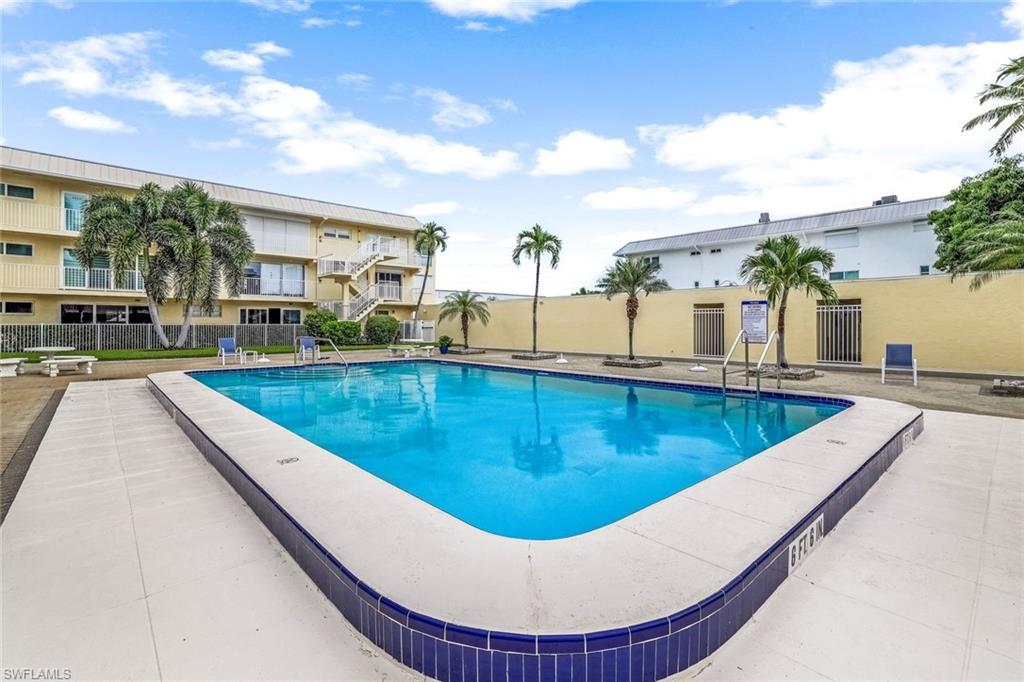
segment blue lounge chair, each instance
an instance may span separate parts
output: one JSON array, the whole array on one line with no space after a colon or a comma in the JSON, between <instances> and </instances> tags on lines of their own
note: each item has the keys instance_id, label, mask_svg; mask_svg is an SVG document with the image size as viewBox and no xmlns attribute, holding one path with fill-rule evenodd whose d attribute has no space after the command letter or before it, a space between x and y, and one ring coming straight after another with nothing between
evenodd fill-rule
<instances>
[{"instance_id":1,"label":"blue lounge chair","mask_svg":"<svg viewBox=\"0 0 1024 682\"><path fill-rule=\"evenodd\" d=\"M320 358L320 350L313 336L300 336L298 339L300 355L301 360L305 361L307 352L313 360L318 361Z\"/></svg>"},{"instance_id":2,"label":"blue lounge chair","mask_svg":"<svg viewBox=\"0 0 1024 682\"><path fill-rule=\"evenodd\" d=\"M913 355L912 344L886 344L886 353L882 360L881 369L881 383L885 385L886 375L886 371L908 371L912 373L914 387L918 385L917 374L917 360Z\"/></svg>"},{"instance_id":3,"label":"blue lounge chair","mask_svg":"<svg viewBox=\"0 0 1024 682\"><path fill-rule=\"evenodd\" d=\"M218 339L218 358L220 358L222 366L226 364L226 360L230 356L238 358L240 365L243 361L243 350L237 346L234 337L222 337Z\"/></svg>"}]
</instances>

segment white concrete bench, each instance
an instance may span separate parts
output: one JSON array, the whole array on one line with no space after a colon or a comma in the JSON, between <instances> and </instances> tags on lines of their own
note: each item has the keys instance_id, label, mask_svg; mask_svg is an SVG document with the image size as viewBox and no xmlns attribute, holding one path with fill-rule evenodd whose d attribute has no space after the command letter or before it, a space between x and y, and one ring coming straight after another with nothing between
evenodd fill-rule
<instances>
[{"instance_id":1,"label":"white concrete bench","mask_svg":"<svg viewBox=\"0 0 1024 682\"><path fill-rule=\"evenodd\" d=\"M27 362L27 358L8 358L4 359L0 359L0 377L9 377L24 374L24 363Z\"/></svg>"},{"instance_id":2,"label":"white concrete bench","mask_svg":"<svg viewBox=\"0 0 1024 682\"><path fill-rule=\"evenodd\" d=\"M50 377L57 377L61 368L68 369L73 367L76 371L88 374L92 374L92 363L97 362L97 358L90 356L55 356L54 360L43 360L39 363L43 369Z\"/></svg>"}]
</instances>

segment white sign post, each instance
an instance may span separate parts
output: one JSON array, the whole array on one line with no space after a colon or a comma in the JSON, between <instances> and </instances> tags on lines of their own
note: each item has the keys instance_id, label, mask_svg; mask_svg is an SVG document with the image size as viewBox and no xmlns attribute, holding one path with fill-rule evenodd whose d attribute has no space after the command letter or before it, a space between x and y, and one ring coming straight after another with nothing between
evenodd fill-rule
<instances>
[{"instance_id":1,"label":"white sign post","mask_svg":"<svg viewBox=\"0 0 1024 682\"><path fill-rule=\"evenodd\" d=\"M742 329L745 333L747 343L767 344L769 335L768 324L769 307L767 301L763 300L741 301L741 317Z\"/></svg>"}]
</instances>

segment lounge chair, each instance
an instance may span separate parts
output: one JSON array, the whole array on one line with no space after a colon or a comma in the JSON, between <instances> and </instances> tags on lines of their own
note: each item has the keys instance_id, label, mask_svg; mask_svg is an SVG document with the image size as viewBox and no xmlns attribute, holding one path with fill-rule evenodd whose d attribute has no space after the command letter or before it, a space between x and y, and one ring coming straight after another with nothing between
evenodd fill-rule
<instances>
[{"instance_id":1,"label":"lounge chair","mask_svg":"<svg viewBox=\"0 0 1024 682\"><path fill-rule=\"evenodd\" d=\"M301 336L298 338L300 358L304 362L306 360L307 352L314 361L320 361L320 350L313 336Z\"/></svg>"},{"instance_id":2,"label":"lounge chair","mask_svg":"<svg viewBox=\"0 0 1024 682\"><path fill-rule=\"evenodd\" d=\"M237 357L240 365L244 363L244 359L243 350L237 346L234 337L222 337L218 339L218 358L220 358L222 366L225 365L228 357Z\"/></svg>"},{"instance_id":3,"label":"lounge chair","mask_svg":"<svg viewBox=\"0 0 1024 682\"><path fill-rule=\"evenodd\" d=\"M908 371L912 373L913 383L914 387L918 385L917 374L917 360L913 355L912 344L886 344L886 353L882 360L881 369L881 383L886 384L886 371Z\"/></svg>"}]
</instances>

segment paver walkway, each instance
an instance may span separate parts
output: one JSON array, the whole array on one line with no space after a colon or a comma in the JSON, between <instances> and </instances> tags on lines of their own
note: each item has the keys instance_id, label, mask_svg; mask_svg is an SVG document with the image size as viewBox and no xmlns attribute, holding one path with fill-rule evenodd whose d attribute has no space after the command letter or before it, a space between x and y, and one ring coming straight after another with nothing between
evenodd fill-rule
<instances>
[{"instance_id":1,"label":"paver walkway","mask_svg":"<svg viewBox=\"0 0 1024 682\"><path fill-rule=\"evenodd\" d=\"M72 383L0 533L2 572L2 667L69 669L73 679L406 679L405 672L371 647L340 617L243 503L178 430L138 380ZM928 411L925 432L745 627L703 669L682 674L700 679L1022 679L1024 420Z\"/></svg>"}]
</instances>

